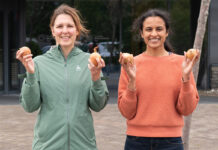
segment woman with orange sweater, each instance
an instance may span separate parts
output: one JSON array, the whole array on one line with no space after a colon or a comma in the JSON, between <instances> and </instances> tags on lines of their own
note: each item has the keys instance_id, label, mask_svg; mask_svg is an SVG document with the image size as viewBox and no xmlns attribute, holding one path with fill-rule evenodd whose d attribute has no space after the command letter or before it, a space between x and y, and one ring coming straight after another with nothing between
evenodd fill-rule
<instances>
[{"instance_id":1,"label":"woman with orange sweater","mask_svg":"<svg viewBox=\"0 0 218 150\"><path fill-rule=\"evenodd\" d=\"M187 116L193 112L197 105L199 98L192 71L193 66L199 58L199 50L192 60L188 59L186 53L182 56L174 53L172 48L166 40L169 33L169 19L168 14L164 11L153 9L145 13L136 20L133 27L139 30L141 37L143 38L146 45L146 50L141 54L135 57L133 63L125 63L123 55L121 52L119 63L122 65L118 92L118 106L121 113L127 120L127 130L126 132L127 136L125 146L125 150L183 150L183 143L181 138L183 125L184 125L183 116Z\"/></svg>"}]
</instances>

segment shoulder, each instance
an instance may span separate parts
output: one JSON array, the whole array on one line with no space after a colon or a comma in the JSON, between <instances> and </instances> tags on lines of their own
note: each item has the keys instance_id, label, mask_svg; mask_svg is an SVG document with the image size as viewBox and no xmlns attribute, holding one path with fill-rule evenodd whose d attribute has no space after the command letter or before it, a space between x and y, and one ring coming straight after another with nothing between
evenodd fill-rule
<instances>
[{"instance_id":1,"label":"shoulder","mask_svg":"<svg viewBox=\"0 0 218 150\"><path fill-rule=\"evenodd\" d=\"M77 47L78 55L82 57L90 57L90 53L82 51L81 49Z\"/></svg>"},{"instance_id":2,"label":"shoulder","mask_svg":"<svg viewBox=\"0 0 218 150\"><path fill-rule=\"evenodd\" d=\"M38 63L39 62L44 62L49 60L50 59L54 59L54 55L55 53L56 47L53 47L46 52L33 58L34 62Z\"/></svg>"},{"instance_id":3,"label":"shoulder","mask_svg":"<svg viewBox=\"0 0 218 150\"><path fill-rule=\"evenodd\" d=\"M142 60L143 58L143 53L142 52L141 54L134 56L134 61L137 61L135 62Z\"/></svg>"},{"instance_id":4,"label":"shoulder","mask_svg":"<svg viewBox=\"0 0 218 150\"><path fill-rule=\"evenodd\" d=\"M76 47L73 51L75 52L73 54L74 56L70 58L74 59L79 62L86 65L86 64L90 63L88 62L90 55L90 53L85 52L80 49L81 48Z\"/></svg>"},{"instance_id":5,"label":"shoulder","mask_svg":"<svg viewBox=\"0 0 218 150\"><path fill-rule=\"evenodd\" d=\"M171 61L180 62L182 62L184 60L184 56L182 55L177 54L175 53L170 54L172 55L170 58Z\"/></svg>"},{"instance_id":6,"label":"shoulder","mask_svg":"<svg viewBox=\"0 0 218 150\"><path fill-rule=\"evenodd\" d=\"M45 59L45 58L44 54L40 55L39 55L33 58L34 62L37 62L43 60L41 59Z\"/></svg>"}]
</instances>

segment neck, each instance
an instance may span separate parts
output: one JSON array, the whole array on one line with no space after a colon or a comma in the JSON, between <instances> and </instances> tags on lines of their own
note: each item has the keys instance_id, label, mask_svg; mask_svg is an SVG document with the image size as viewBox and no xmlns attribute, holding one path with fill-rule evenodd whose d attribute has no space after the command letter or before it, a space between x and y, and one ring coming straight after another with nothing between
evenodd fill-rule
<instances>
[{"instance_id":1,"label":"neck","mask_svg":"<svg viewBox=\"0 0 218 150\"><path fill-rule=\"evenodd\" d=\"M168 56L169 54L164 48L154 49L148 48L148 46L145 52L146 55L153 56L157 56L155 57L162 56Z\"/></svg>"},{"instance_id":2,"label":"neck","mask_svg":"<svg viewBox=\"0 0 218 150\"><path fill-rule=\"evenodd\" d=\"M67 58L69 54L72 50L74 46L72 47L62 47L61 45L62 52L65 58L67 59Z\"/></svg>"}]
</instances>

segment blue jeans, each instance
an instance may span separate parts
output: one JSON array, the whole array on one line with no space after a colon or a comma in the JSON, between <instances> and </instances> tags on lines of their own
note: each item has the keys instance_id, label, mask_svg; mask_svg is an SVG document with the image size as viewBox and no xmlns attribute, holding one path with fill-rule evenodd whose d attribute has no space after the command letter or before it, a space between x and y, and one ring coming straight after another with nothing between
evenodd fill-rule
<instances>
[{"instance_id":1,"label":"blue jeans","mask_svg":"<svg viewBox=\"0 0 218 150\"><path fill-rule=\"evenodd\" d=\"M129 136L127 135L125 146L125 150L184 150L183 145L182 138L180 137L160 137L162 138L156 137L143 137Z\"/></svg>"}]
</instances>

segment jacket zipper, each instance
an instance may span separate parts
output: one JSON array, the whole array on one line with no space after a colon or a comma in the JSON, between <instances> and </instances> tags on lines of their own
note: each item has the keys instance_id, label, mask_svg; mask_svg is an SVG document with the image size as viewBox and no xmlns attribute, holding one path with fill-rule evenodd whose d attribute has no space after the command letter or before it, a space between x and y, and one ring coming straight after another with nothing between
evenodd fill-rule
<instances>
[{"instance_id":1,"label":"jacket zipper","mask_svg":"<svg viewBox=\"0 0 218 150\"><path fill-rule=\"evenodd\" d=\"M68 150L70 150L70 130L69 115L69 106L70 108L69 103L69 93L68 88L69 90L68 77L67 63L67 59L65 59L65 66L66 80L66 84L67 96L67 100L66 98L67 102L67 120L68 134Z\"/></svg>"}]
</instances>

